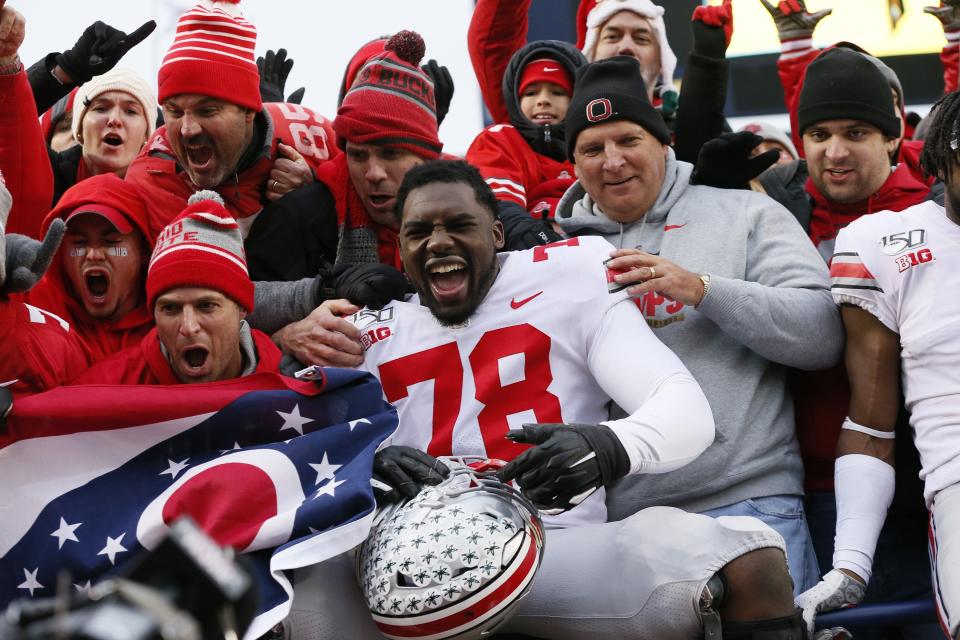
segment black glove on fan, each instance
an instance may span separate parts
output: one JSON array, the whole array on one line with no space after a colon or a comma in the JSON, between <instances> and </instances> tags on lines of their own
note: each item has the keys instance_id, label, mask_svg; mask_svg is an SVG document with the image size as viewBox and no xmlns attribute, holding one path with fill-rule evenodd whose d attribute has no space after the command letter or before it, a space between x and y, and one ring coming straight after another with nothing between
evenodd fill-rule
<instances>
[{"instance_id":1,"label":"black glove on fan","mask_svg":"<svg viewBox=\"0 0 960 640\"><path fill-rule=\"evenodd\" d=\"M746 189L750 181L778 161L779 153L776 149L751 157L752 150L763 141L763 137L748 131L725 133L707 142L701 147L690 183L729 189Z\"/></svg>"},{"instance_id":2,"label":"black glove on fan","mask_svg":"<svg viewBox=\"0 0 960 640\"><path fill-rule=\"evenodd\" d=\"M260 92L262 101L271 103L282 102L300 104L305 92L305 87L298 88L285 99L284 92L287 79L294 63L293 59L287 57L288 53L283 47L276 51L268 50L264 57L258 57L257 63L260 79Z\"/></svg>"},{"instance_id":3,"label":"black glove on fan","mask_svg":"<svg viewBox=\"0 0 960 640\"><path fill-rule=\"evenodd\" d=\"M115 66L126 53L153 32L157 23L151 19L129 35L99 20L86 29L72 48L62 53L57 57L56 62L70 77L78 85L89 81L92 77L104 74Z\"/></svg>"},{"instance_id":4,"label":"black glove on fan","mask_svg":"<svg viewBox=\"0 0 960 640\"><path fill-rule=\"evenodd\" d=\"M630 467L629 458L619 439L609 427L600 424L524 424L522 430L510 430L506 437L515 442L537 445L520 454L499 471L498 476L504 483L515 479L529 500L544 513L554 515L568 510L579 504L596 490L626 475Z\"/></svg>"},{"instance_id":5,"label":"black glove on fan","mask_svg":"<svg viewBox=\"0 0 960 640\"><path fill-rule=\"evenodd\" d=\"M437 114L437 122L438 126L442 123L448 111L454 92L454 82L450 73L446 66L441 66L436 60L432 59L420 68L430 77L434 85L434 90Z\"/></svg>"},{"instance_id":6,"label":"black glove on fan","mask_svg":"<svg viewBox=\"0 0 960 640\"><path fill-rule=\"evenodd\" d=\"M422 451L406 446L390 445L377 452L374 459L372 484L378 505L414 498L422 489L424 484L437 485L449 475L449 468L437 459Z\"/></svg>"},{"instance_id":7,"label":"black glove on fan","mask_svg":"<svg viewBox=\"0 0 960 640\"><path fill-rule=\"evenodd\" d=\"M504 244L503 251L523 250L563 240L563 237L559 235L547 221L535 218L519 205L512 202L498 201L498 217L504 229Z\"/></svg>"},{"instance_id":8,"label":"black glove on fan","mask_svg":"<svg viewBox=\"0 0 960 640\"><path fill-rule=\"evenodd\" d=\"M411 290L410 285L406 278L400 271L388 265L377 263L369 263L351 264L341 263L330 269L323 269L316 278L317 300L321 301L336 298L344 298L356 305L379 309L392 300L398 300Z\"/></svg>"}]
</instances>

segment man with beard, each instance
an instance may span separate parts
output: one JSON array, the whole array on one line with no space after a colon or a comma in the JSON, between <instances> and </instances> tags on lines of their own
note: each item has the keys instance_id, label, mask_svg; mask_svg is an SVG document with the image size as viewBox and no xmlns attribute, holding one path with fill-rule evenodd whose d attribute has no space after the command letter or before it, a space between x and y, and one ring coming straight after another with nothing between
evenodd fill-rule
<instances>
[{"instance_id":1,"label":"man with beard","mask_svg":"<svg viewBox=\"0 0 960 640\"><path fill-rule=\"evenodd\" d=\"M237 218L244 236L265 205L293 189L314 180L313 170L336 153L329 121L297 104L278 103L262 104L259 75L254 55L256 27L241 16L237 1L217 0L193 7L180 18L174 41L159 67L158 96L165 123L147 143L144 153L132 163L126 176L148 195L150 228L154 236L183 209L190 194L199 189L212 189L221 194L229 212Z\"/></svg>"},{"instance_id":2,"label":"man with beard","mask_svg":"<svg viewBox=\"0 0 960 640\"><path fill-rule=\"evenodd\" d=\"M794 606L780 536L753 518L713 519L663 507L647 510L621 522L607 522L603 487L624 475L663 473L692 461L713 438L712 420L703 393L676 357L656 340L622 287L614 286L604 263L612 247L600 238L577 238L520 252L496 253L504 241L494 196L477 171L464 162L438 161L409 170L396 199L403 265L418 295L408 301L391 303L379 311L364 310L353 317L365 338L365 368L380 379L386 398L397 406L401 426L379 453L373 469L386 501L415 495L422 484L435 482L445 469L432 455L476 455L510 460L499 474L504 481L515 481L546 518L545 556L533 587L502 631L562 639L595 636L630 638L696 638L721 621L724 638L804 638ZM354 613L359 589L328 588L349 563L342 559L317 566L310 577L300 576L291 618L293 637L325 637L321 634L299 635L314 615L326 615L326 629L350 628L356 638L380 637L367 614ZM722 575L731 598L707 605L714 574ZM624 408L625 418L608 420L611 401Z\"/></svg>"},{"instance_id":3,"label":"man with beard","mask_svg":"<svg viewBox=\"0 0 960 640\"><path fill-rule=\"evenodd\" d=\"M937 103L921 159L925 171L946 183L945 207L927 201L899 211L863 216L839 232L830 268L833 296L841 311L847 334L846 359L851 390L849 412L843 424L837 448L836 470L837 520L833 568L820 583L797 600L811 624L816 613L860 602L871 575L876 544L895 491L894 441L902 390L921 461L925 501L930 514L928 539L934 588L941 628L952 639L960 634L960 389L958 334L960 330L960 301L954 293L960 283L960 169L958 127L960 120L960 94L954 91Z\"/></svg>"}]
</instances>

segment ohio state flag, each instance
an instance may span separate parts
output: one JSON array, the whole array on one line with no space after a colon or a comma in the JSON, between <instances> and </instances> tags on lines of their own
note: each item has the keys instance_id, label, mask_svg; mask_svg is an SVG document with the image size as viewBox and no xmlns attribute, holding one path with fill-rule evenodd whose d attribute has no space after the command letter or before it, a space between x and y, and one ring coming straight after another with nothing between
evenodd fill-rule
<instances>
[{"instance_id":1,"label":"ohio state flag","mask_svg":"<svg viewBox=\"0 0 960 640\"><path fill-rule=\"evenodd\" d=\"M307 382L265 373L217 383L174 386L69 386L17 400L0 436L0 606L20 597L52 597L59 571L69 570L75 590L85 590L105 576L122 571L125 563L143 549L153 549L176 517L187 513L218 542L247 554L256 566L262 606L245 637L255 639L288 614L292 593L289 570L320 562L349 549L366 539L375 505L370 485L373 456L378 446L397 426L396 411L383 400L380 385L369 373L326 368L321 379Z\"/></svg>"}]
</instances>

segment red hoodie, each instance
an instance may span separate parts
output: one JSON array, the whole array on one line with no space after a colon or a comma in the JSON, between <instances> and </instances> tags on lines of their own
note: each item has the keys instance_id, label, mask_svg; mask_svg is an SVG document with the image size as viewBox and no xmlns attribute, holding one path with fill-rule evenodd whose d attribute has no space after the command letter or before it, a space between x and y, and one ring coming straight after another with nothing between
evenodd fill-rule
<instances>
[{"instance_id":1,"label":"red hoodie","mask_svg":"<svg viewBox=\"0 0 960 640\"><path fill-rule=\"evenodd\" d=\"M67 321L77 335L91 364L138 342L153 327L153 315L147 308L145 291L138 306L119 320L111 323L92 318L73 293L64 273L62 255L66 247L61 247L44 277L32 290L16 298L51 312ZM154 245L149 233L144 199L137 188L112 174L103 174L84 180L67 190L55 209L45 218L41 231L44 235L54 219L64 218L81 205L95 203L105 204L120 210L143 235L149 248ZM146 266L139 286L144 287Z\"/></svg>"}]
</instances>

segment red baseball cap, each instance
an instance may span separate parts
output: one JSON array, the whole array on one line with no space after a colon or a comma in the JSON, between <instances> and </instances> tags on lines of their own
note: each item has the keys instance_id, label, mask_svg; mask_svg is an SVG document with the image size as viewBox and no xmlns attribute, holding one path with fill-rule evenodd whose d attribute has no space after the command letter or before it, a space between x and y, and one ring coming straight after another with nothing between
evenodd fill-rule
<instances>
[{"instance_id":1,"label":"red baseball cap","mask_svg":"<svg viewBox=\"0 0 960 640\"><path fill-rule=\"evenodd\" d=\"M122 234L128 234L134 231L134 227L126 216L117 209L108 205L106 204L82 204L72 211L65 219L66 224L69 225L70 221L77 216L82 214L91 213L99 215L107 220Z\"/></svg>"},{"instance_id":2,"label":"red baseball cap","mask_svg":"<svg viewBox=\"0 0 960 640\"><path fill-rule=\"evenodd\" d=\"M556 60L549 58L540 58L532 61L525 66L521 74L518 91L521 96L528 85L537 82L549 82L557 85L564 89L569 96L573 94L573 80L565 66Z\"/></svg>"}]
</instances>

